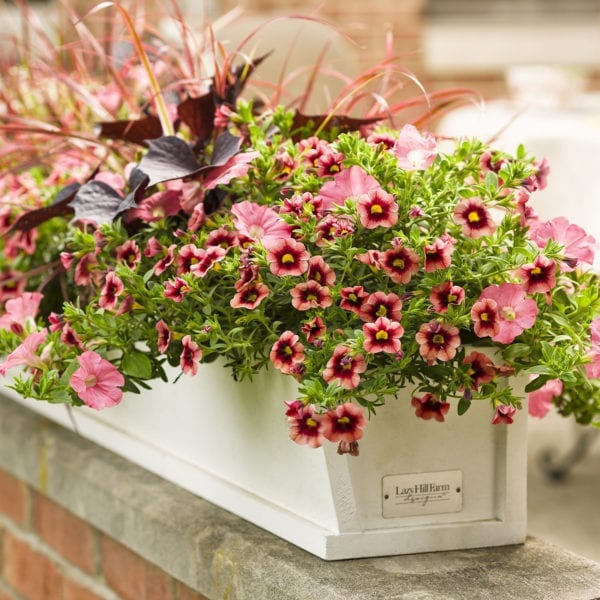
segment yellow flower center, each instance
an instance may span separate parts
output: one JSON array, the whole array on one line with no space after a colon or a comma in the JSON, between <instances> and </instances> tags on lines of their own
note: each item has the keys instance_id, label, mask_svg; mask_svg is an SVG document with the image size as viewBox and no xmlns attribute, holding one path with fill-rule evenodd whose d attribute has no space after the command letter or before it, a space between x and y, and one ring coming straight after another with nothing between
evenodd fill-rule
<instances>
[{"instance_id":1,"label":"yellow flower center","mask_svg":"<svg viewBox=\"0 0 600 600\"><path fill-rule=\"evenodd\" d=\"M383 209L380 205L376 204L375 204L371 206L370 210L371 214L381 214L383 213Z\"/></svg>"},{"instance_id":2,"label":"yellow flower center","mask_svg":"<svg viewBox=\"0 0 600 600\"><path fill-rule=\"evenodd\" d=\"M291 347L289 346L285 346L284 349L284 353L288 355L288 356L293 354L293 351Z\"/></svg>"},{"instance_id":3,"label":"yellow flower center","mask_svg":"<svg viewBox=\"0 0 600 600\"><path fill-rule=\"evenodd\" d=\"M376 333L375 338L378 340L387 340L389 337L388 332L384 330L380 330Z\"/></svg>"},{"instance_id":4,"label":"yellow flower center","mask_svg":"<svg viewBox=\"0 0 600 600\"><path fill-rule=\"evenodd\" d=\"M316 427L317 425L317 421L310 417L308 418L307 418L305 422L307 426L312 427Z\"/></svg>"},{"instance_id":5,"label":"yellow flower center","mask_svg":"<svg viewBox=\"0 0 600 600\"><path fill-rule=\"evenodd\" d=\"M377 316L382 317L387 315L387 309L384 305L380 305L376 313Z\"/></svg>"},{"instance_id":6,"label":"yellow flower center","mask_svg":"<svg viewBox=\"0 0 600 600\"><path fill-rule=\"evenodd\" d=\"M448 294L447 298L447 302L450 303L456 302L457 298L457 296L453 294Z\"/></svg>"},{"instance_id":7,"label":"yellow flower center","mask_svg":"<svg viewBox=\"0 0 600 600\"><path fill-rule=\"evenodd\" d=\"M318 299L316 295L314 294L308 294L306 298L309 301L317 301Z\"/></svg>"},{"instance_id":8,"label":"yellow flower center","mask_svg":"<svg viewBox=\"0 0 600 600\"><path fill-rule=\"evenodd\" d=\"M350 423L350 421L349 417L345 416L344 416L337 419L337 422L344 425Z\"/></svg>"},{"instance_id":9,"label":"yellow flower center","mask_svg":"<svg viewBox=\"0 0 600 600\"><path fill-rule=\"evenodd\" d=\"M481 321L485 322L489 321L489 317L488 313L481 313L480 318Z\"/></svg>"},{"instance_id":10,"label":"yellow flower center","mask_svg":"<svg viewBox=\"0 0 600 600\"><path fill-rule=\"evenodd\" d=\"M403 269L405 266L405 261L400 258L396 258L395 260L394 258L392 265L396 268Z\"/></svg>"},{"instance_id":11,"label":"yellow flower center","mask_svg":"<svg viewBox=\"0 0 600 600\"><path fill-rule=\"evenodd\" d=\"M516 318L516 314L513 308L511 307L504 307L502 310L502 314L504 319L510 321L514 320Z\"/></svg>"},{"instance_id":12,"label":"yellow flower center","mask_svg":"<svg viewBox=\"0 0 600 600\"><path fill-rule=\"evenodd\" d=\"M348 299L353 302L356 302L358 298L357 297L354 293L350 293L348 296Z\"/></svg>"},{"instance_id":13,"label":"yellow flower center","mask_svg":"<svg viewBox=\"0 0 600 600\"><path fill-rule=\"evenodd\" d=\"M281 262L284 264L294 263L296 261L295 260L294 256L290 253L285 253L281 258Z\"/></svg>"},{"instance_id":14,"label":"yellow flower center","mask_svg":"<svg viewBox=\"0 0 600 600\"><path fill-rule=\"evenodd\" d=\"M531 270L531 274L534 275L538 275L542 273L542 271L540 267L535 267Z\"/></svg>"},{"instance_id":15,"label":"yellow flower center","mask_svg":"<svg viewBox=\"0 0 600 600\"><path fill-rule=\"evenodd\" d=\"M445 337L441 334L435 334L432 339L433 343L437 345L444 344L445 342Z\"/></svg>"},{"instance_id":16,"label":"yellow flower center","mask_svg":"<svg viewBox=\"0 0 600 600\"><path fill-rule=\"evenodd\" d=\"M480 217L478 213L479 212L474 211L470 211L467 216L467 220L471 223L475 223L480 221Z\"/></svg>"}]
</instances>

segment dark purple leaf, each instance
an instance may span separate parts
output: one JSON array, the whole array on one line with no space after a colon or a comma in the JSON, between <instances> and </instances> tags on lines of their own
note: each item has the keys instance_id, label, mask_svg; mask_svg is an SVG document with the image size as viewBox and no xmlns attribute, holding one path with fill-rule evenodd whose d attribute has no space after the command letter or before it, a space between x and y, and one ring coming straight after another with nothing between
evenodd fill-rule
<instances>
[{"instance_id":1,"label":"dark purple leaf","mask_svg":"<svg viewBox=\"0 0 600 600\"><path fill-rule=\"evenodd\" d=\"M121 120L109 122L102 122L98 123L98 136L113 139L120 139L142 145L146 145L146 141L152 139L161 137L163 133L162 127L159 119L155 116L148 116L135 120Z\"/></svg>"},{"instance_id":2,"label":"dark purple leaf","mask_svg":"<svg viewBox=\"0 0 600 600\"><path fill-rule=\"evenodd\" d=\"M327 120L323 131L329 132L335 129L339 133L358 131L361 127L373 124L382 120L382 117L370 118L355 118L344 115L335 115L331 116L326 114L318 115L305 115L297 111L294 115L292 129L295 134L291 137L295 143L307 135L301 131L296 134L296 130L307 127L313 132L315 131Z\"/></svg>"},{"instance_id":3,"label":"dark purple leaf","mask_svg":"<svg viewBox=\"0 0 600 600\"><path fill-rule=\"evenodd\" d=\"M235 68L232 73L233 75L233 83L229 83L226 85L225 94L221 100L231 106L235 106L238 97L241 93L251 75L254 71L271 53L270 52L252 61L248 62Z\"/></svg>"},{"instance_id":4,"label":"dark purple leaf","mask_svg":"<svg viewBox=\"0 0 600 600\"><path fill-rule=\"evenodd\" d=\"M74 198L81 186L79 183L73 182L58 192L51 205L30 211L21 215L11 226L7 233L17 230L22 231L28 231L36 227L42 223L52 218L59 216L65 216L70 214L74 211L69 206L70 201Z\"/></svg>"},{"instance_id":5,"label":"dark purple leaf","mask_svg":"<svg viewBox=\"0 0 600 600\"><path fill-rule=\"evenodd\" d=\"M189 98L180 103L177 108L179 119L189 127L193 134L203 141L209 140L214 127L214 117L216 105L213 93L211 92L202 96L194 98Z\"/></svg>"},{"instance_id":6,"label":"dark purple leaf","mask_svg":"<svg viewBox=\"0 0 600 600\"><path fill-rule=\"evenodd\" d=\"M93 221L98 224L111 223L114 219L123 201L122 196L113 188L104 182L98 181L91 181L81 187L69 205L75 210L75 220L89 221Z\"/></svg>"},{"instance_id":7,"label":"dark purple leaf","mask_svg":"<svg viewBox=\"0 0 600 600\"><path fill-rule=\"evenodd\" d=\"M241 144L241 138L233 135L228 131L224 131L215 141L212 157L211 158L210 167L222 166L228 162L239 151Z\"/></svg>"},{"instance_id":8,"label":"dark purple leaf","mask_svg":"<svg viewBox=\"0 0 600 600\"><path fill-rule=\"evenodd\" d=\"M137 168L149 177L148 186L171 180L185 178L198 172L201 167L189 145L179 137L173 136L166 136L149 141L149 150L140 162Z\"/></svg>"},{"instance_id":9,"label":"dark purple leaf","mask_svg":"<svg viewBox=\"0 0 600 600\"><path fill-rule=\"evenodd\" d=\"M135 168L131 173L129 180L129 184L132 190L123 200L115 212L115 217L116 217L130 209L135 208L142 197L148 186L149 178L146 174Z\"/></svg>"}]
</instances>

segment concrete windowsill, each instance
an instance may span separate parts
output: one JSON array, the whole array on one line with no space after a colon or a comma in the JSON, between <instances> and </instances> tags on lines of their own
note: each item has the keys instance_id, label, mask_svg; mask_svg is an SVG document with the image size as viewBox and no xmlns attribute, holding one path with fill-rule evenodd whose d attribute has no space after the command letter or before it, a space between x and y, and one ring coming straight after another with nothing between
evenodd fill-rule
<instances>
[{"instance_id":1,"label":"concrete windowsill","mask_svg":"<svg viewBox=\"0 0 600 600\"><path fill-rule=\"evenodd\" d=\"M165 571L210 598L300 600L435 599L459 599L578 600L600 596L600 565L535 539L519 546L332 562L322 561L255 526L161 479L0 396L0 467L29 484L108 535L113 537Z\"/></svg>"}]
</instances>

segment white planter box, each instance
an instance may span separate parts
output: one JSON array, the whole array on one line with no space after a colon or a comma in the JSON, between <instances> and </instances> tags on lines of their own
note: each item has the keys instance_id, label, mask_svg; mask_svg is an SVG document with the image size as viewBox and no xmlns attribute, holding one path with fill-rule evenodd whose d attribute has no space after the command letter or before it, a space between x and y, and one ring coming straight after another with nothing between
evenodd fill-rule
<instances>
[{"instance_id":1,"label":"white planter box","mask_svg":"<svg viewBox=\"0 0 600 600\"><path fill-rule=\"evenodd\" d=\"M518 414L513 425L491 425L492 411L488 403L475 403L465 416L458 417L454 406L442 424L416 418L409 398L392 399L367 426L358 457L338 456L335 443L316 450L289 441L284 400L295 399L293 380L274 373L263 373L251 383L234 383L227 371L218 365L202 365L196 378L182 377L176 385L160 384L151 392L127 397L120 406L98 413L85 408L72 411L80 434L222 507L323 558L339 559L523 543L526 529L526 410ZM72 429L71 422L64 406L20 400L32 409Z\"/></svg>"}]
</instances>

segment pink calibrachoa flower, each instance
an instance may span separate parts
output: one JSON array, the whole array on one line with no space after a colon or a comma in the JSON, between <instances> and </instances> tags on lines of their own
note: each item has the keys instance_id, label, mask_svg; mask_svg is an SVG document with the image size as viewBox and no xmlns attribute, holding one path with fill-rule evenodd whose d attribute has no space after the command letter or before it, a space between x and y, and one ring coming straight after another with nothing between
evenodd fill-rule
<instances>
[{"instance_id":1,"label":"pink calibrachoa flower","mask_svg":"<svg viewBox=\"0 0 600 600\"><path fill-rule=\"evenodd\" d=\"M443 234L432 243L424 246L425 264L425 272L432 272L450 267L451 261L451 256L455 246L456 240L447 234Z\"/></svg>"},{"instance_id":2,"label":"pink calibrachoa flower","mask_svg":"<svg viewBox=\"0 0 600 600\"><path fill-rule=\"evenodd\" d=\"M475 238L493 234L496 228L496 226L482 200L476 197L464 199L457 204L454 211L454 218L455 222L461 225L463 234L468 237Z\"/></svg>"},{"instance_id":3,"label":"pink calibrachoa flower","mask_svg":"<svg viewBox=\"0 0 600 600\"><path fill-rule=\"evenodd\" d=\"M518 284L505 283L499 286L495 285L485 287L478 300L492 300L497 303L498 325L498 332L491 336L492 340L505 344L509 344L526 329L530 328L534 325L538 312L538 308L535 301L527 297L524 289Z\"/></svg>"},{"instance_id":4,"label":"pink calibrachoa flower","mask_svg":"<svg viewBox=\"0 0 600 600\"><path fill-rule=\"evenodd\" d=\"M369 175L360 167L355 165L342 171L334 176L333 181L326 182L320 189L319 194L324 210L330 210L336 205L343 205L347 199L358 199L364 194L381 189L380 184L373 177Z\"/></svg>"},{"instance_id":5,"label":"pink calibrachoa flower","mask_svg":"<svg viewBox=\"0 0 600 600\"><path fill-rule=\"evenodd\" d=\"M345 157L342 153L327 150L316 159L317 175L320 177L324 177L338 173L342 167L342 163Z\"/></svg>"},{"instance_id":6,"label":"pink calibrachoa flower","mask_svg":"<svg viewBox=\"0 0 600 600\"><path fill-rule=\"evenodd\" d=\"M322 218L324 214L322 204L322 200L309 192L305 192L301 194L295 194L290 198L284 199L280 209L280 214L295 214L301 221L306 222L312 216L318 219Z\"/></svg>"},{"instance_id":7,"label":"pink calibrachoa flower","mask_svg":"<svg viewBox=\"0 0 600 600\"><path fill-rule=\"evenodd\" d=\"M322 256L318 255L319 256L312 256L309 260L309 266L307 275L307 279L315 281L321 285L326 286L333 285L336 279L336 275L332 268L325 262Z\"/></svg>"},{"instance_id":8,"label":"pink calibrachoa flower","mask_svg":"<svg viewBox=\"0 0 600 600\"><path fill-rule=\"evenodd\" d=\"M96 410L100 410L118 405L121 401L123 392L120 388L124 385L125 381L123 376L112 363L102 358L98 353L91 351L86 351L77 357L79 367L72 375L70 381L71 386L86 405Z\"/></svg>"},{"instance_id":9,"label":"pink calibrachoa flower","mask_svg":"<svg viewBox=\"0 0 600 600\"><path fill-rule=\"evenodd\" d=\"M157 333L157 348L160 354L164 354L167 350L170 344L172 335L170 328L164 320L160 319L156 324L155 328Z\"/></svg>"},{"instance_id":10,"label":"pink calibrachoa flower","mask_svg":"<svg viewBox=\"0 0 600 600\"><path fill-rule=\"evenodd\" d=\"M244 201L233 204L231 212L234 216L234 225L237 231L251 239L264 242L270 240L274 240L291 237L292 227L287 223L271 208L267 206L248 201Z\"/></svg>"},{"instance_id":11,"label":"pink calibrachoa flower","mask_svg":"<svg viewBox=\"0 0 600 600\"><path fill-rule=\"evenodd\" d=\"M471 388L477 390L480 384L492 382L496 374L496 369L492 360L486 355L477 351L473 351L463 359L462 363L469 366L467 373L471 379L472 383Z\"/></svg>"},{"instance_id":12,"label":"pink calibrachoa flower","mask_svg":"<svg viewBox=\"0 0 600 600\"><path fill-rule=\"evenodd\" d=\"M332 300L329 288L321 285L315 281L312 280L300 283L290 290L292 298L292 304L297 310L302 311L317 308L326 308L332 305Z\"/></svg>"},{"instance_id":13,"label":"pink calibrachoa flower","mask_svg":"<svg viewBox=\"0 0 600 600\"><path fill-rule=\"evenodd\" d=\"M5 304L5 313L0 318L0 329L8 330L18 335L23 334L28 326L34 326L40 303L43 298L43 294L36 292L24 292L20 297L7 300Z\"/></svg>"},{"instance_id":14,"label":"pink calibrachoa flower","mask_svg":"<svg viewBox=\"0 0 600 600\"><path fill-rule=\"evenodd\" d=\"M419 350L420 354L429 364L435 360L446 361L453 359L461 342L458 328L448 323L435 320L421 325L415 337L420 346Z\"/></svg>"},{"instance_id":15,"label":"pink calibrachoa flower","mask_svg":"<svg viewBox=\"0 0 600 600\"><path fill-rule=\"evenodd\" d=\"M199 263L205 256L205 251L194 244L186 244L181 247L175 260L178 275L186 274L191 272L193 266Z\"/></svg>"},{"instance_id":16,"label":"pink calibrachoa flower","mask_svg":"<svg viewBox=\"0 0 600 600\"><path fill-rule=\"evenodd\" d=\"M299 336L290 330L286 330L273 345L269 356L273 366L285 374L291 374L295 371L295 366L301 363L305 360L304 348L303 344L299 341Z\"/></svg>"},{"instance_id":17,"label":"pink calibrachoa flower","mask_svg":"<svg viewBox=\"0 0 600 600\"><path fill-rule=\"evenodd\" d=\"M365 337L363 344L364 351L371 353L385 352L395 354L401 351L401 344L400 339L404 333L404 329L399 322L391 320L386 317L380 317L373 323L367 323L363 326L362 330Z\"/></svg>"},{"instance_id":18,"label":"pink calibrachoa flower","mask_svg":"<svg viewBox=\"0 0 600 600\"><path fill-rule=\"evenodd\" d=\"M313 405L299 407L294 407L294 414L288 415L288 421L290 425L289 433L289 437L295 442L302 445L308 445L313 448L321 447L324 438L322 432L322 416L315 414Z\"/></svg>"},{"instance_id":19,"label":"pink calibrachoa flower","mask_svg":"<svg viewBox=\"0 0 600 600\"><path fill-rule=\"evenodd\" d=\"M514 420L513 418L516 412L516 408L514 406L504 405L497 406L491 422L494 424L504 423L507 424L512 424Z\"/></svg>"},{"instance_id":20,"label":"pink calibrachoa flower","mask_svg":"<svg viewBox=\"0 0 600 600\"><path fill-rule=\"evenodd\" d=\"M141 262L141 252L135 240L128 240L121 245L117 247L116 252L117 260L126 264L133 270Z\"/></svg>"},{"instance_id":21,"label":"pink calibrachoa flower","mask_svg":"<svg viewBox=\"0 0 600 600\"><path fill-rule=\"evenodd\" d=\"M65 323L61 331L60 340L64 343L68 345L83 349L83 344L76 332L69 323Z\"/></svg>"},{"instance_id":22,"label":"pink calibrachoa flower","mask_svg":"<svg viewBox=\"0 0 600 600\"><path fill-rule=\"evenodd\" d=\"M330 214L328 214L318 223L315 229L317 236L316 245L320 247L325 247L328 243L336 240L337 238L346 237L354 233L354 227L352 223L347 217Z\"/></svg>"},{"instance_id":23,"label":"pink calibrachoa flower","mask_svg":"<svg viewBox=\"0 0 600 600\"><path fill-rule=\"evenodd\" d=\"M147 240L143 253L145 257L150 258L156 256L162 252L163 248L162 244L158 241L156 237L152 236Z\"/></svg>"},{"instance_id":24,"label":"pink calibrachoa flower","mask_svg":"<svg viewBox=\"0 0 600 600\"><path fill-rule=\"evenodd\" d=\"M438 153L437 146L435 139L431 134L422 135L414 125L406 124L401 129L400 134L393 147L392 150L398 159L399 166L406 171L423 170L427 169L434 161Z\"/></svg>"},{"instance_id":25,"label":"pink calibrachoa flower","mask_svg":"<svg viewBox=\"0 0 600 600\"><path fill-rule=\"evenodd\" d=\"M176 245L174 244L167 249L166 255L157 262L154 267L154 274L159 276L163 273L172 265L175 260L175 253Z\"/></svg>"},{"instance_id":26,"label":"pink calibrachoa flower","mask_svg":"<svg viewBox=\"0 0 600 600\"><path fill-rule=\"evenodd\" d=\"M322 318L318 316L316 316L311 319L303 323L301 330L306 336L307 342L314 344L318 343L318 340L322 340L327 330L327 328Z\"/></svg>"},{"instance_id":27,"label":"pink calibrachoa flower","mask_svg":"<svg viewBox=\"0 0 600 600\"><path fill-rule=\"evenodd\" d=\"M340 307L346 310L353 312L358 315L360 314L364 303L369 296L369 293L365 292L362 286L344 287L340 292L341 299L340 302Z\"/></svg>"},{"instance_id":28,"label":"pink calibrachoa flower","mask_svg":"<svg viewBox=\"0 0 600 600\"><path fill-rule=\"evenodd\" d=\"M413 396L411 402L412 405L415 409L415 414L416 416L425 420L429 420L433 419L439 422L445 422L445 416L448 412L450 408L450 403L441 401L437 396L431 393L427 393L422 397Z\"/></svg>"},{"instance_id":29,"label":"pink calibrachoa flower","mask_svg":"<svg viewBox=\"0 0 600 600\"><path fill-rule=\"evenodd\" d=\"M563 390L563 382L559 379L553 379L547 381L542 387L528 394L528 415L538 418L544 418L551 409L553 404L552 402L553 398L561 395Z\"/></svg>"},{"instance_id":30,"label":"pink calibrachoa flower","mask_svg":"<svg viewBox=\"0 0 600 600\"><path fill-rule=\"evenodd\" d=\"M374 229L378 227L384 227L391 228L398 222L398 206L393 195L386 192L382 189L375 189L366 194L361 195L358 200L357 209L361 224L367 229Z\"/></svg>"},{"instance_id":31,"label":"pink calibrachoa flower","mask_svg":"<svg viewBox=\"0 0 600 600\"><path fill-rule=\"evenodd\" d=\"M400 321L402 316L401 310L402 308L402 300L394 293L376 292L370 295L362 304L359 315L362 320L368 322L376 321L380 317L387 317L394 321Z\"/></svg>"},{"instance_id":32,"label":"pink calibrachoa flower","mask_svg":"<svg viewBox=\"0 0 600 600\"><path fill-rule=\"evenodd\" d=\"M498 334L500 327L499 307L496 301L489 299L481 299L473 304L471 311L471 317L474 323L474 332L479 337L493 337Z\"/></svg>"},{"instance_id":33,"label":"pink calibrachoa flower","mask_svg":"<svg viewBox=\"0 0 600 600\"><path fill-rule=\"evenodd\" d=\"M527 293L549 293L556 285L556 263L544 255L540 255L535 258L534 262L524 265L518 269L517 274L523 281L523 287Z\"/></svg>"},{"instance_id":34,"label":"pink calibrachoa flower","mask_svg":"<svg viewBox=\"0 0 600 600\"><path fill-rule=\"evenodd\" d=\"M395 243L393 248L379 253L377 261L382 270L387 274L394 283L403 284L407 284L411 279L419 270L419 258L417 254L408 248L404 247L401 243Z\"/></svg>"},{"instance_id":35,"label":"pink calibrachoa flower","mask_svg":"<svg viewBox=\"0 0 600 600\"><path fill-rule=\"evenodd\" d=\"M432 288L432 289L429 299L432 304L435 311L439 313L447 313L449 305L459 305L463 303L465 299L465 291L462 287L455 285L450 281L447 281Z\"/></svg>"},{"instance_id":36,"label":"pink calibrachoa flower","mask_svg":"<svg viewBox=\"0 0 600 600\"><path fill-rule=\"evenodd\" d=\"M360 384L360 374L366 372L367 364L362 354L352 354L351 350L342 344L339 344L335 349L322 374L323 379L328 383L335 381L341 386L347 389L354 389Z\"/></svg>"},{"instance_id":37,"label":"pink calibrachoa flower","mask_svg":"<svg viewBox=\"0 0 600 600\"><path fill-rule=\"evenodd\" d=\"M364 413L364 409L354 404L348 402L338 406L334 410L329 410L322 416L322 432L324 437L331 442L338 442L343 441L347 443L356 442L362 438L363 434L363 430L367 423Z\"/></svg>"},{"instance_id":38,"label":"pink calibrachoa flower","mask_svg":"<svg viewBox=\"0 0 600 600\"><path fill-rule=\"evenodd\" d=\"M171 281L166 281L164 285L165 288L164 295L165 298L169 298L176 302L181 302L184 298L190 291L190 287L186 281L179 277L177 277Z\"/></svg>"},{"instance_id":39,"label":"pink calibrachoa flower","mask_svg":"<svg viewBox=\"0 0 600 600\"><path fill-rule=\"evenodd\" d=\"M46 339L48 333L47 328L43 330L29 334L15 350L7 356L4 362L0 364L0 375L5 376L7 371L15 367L24 365L36 369L42 369L46 367L46 364L37 351Z\"/></svg>"},{"instance_id":40,"label":"pink calibrachoa flower","mask_svg":"<svg viewBox=\"0 0 600 600\"><path fill-rule=\"evenodd\" d=\"M107 310L113 310L116 305L118 297L124 292L124 285L121 279L112 271L107 273L105 280L105 284L103 288L98 302L99 306Z\"/></svg>"},{"instance_id":41,"label":"pink calibrachoa flower","mask_svg":"<svg viewBox=\"0 0 600 600\"><path fill-rule=\"evenodd\" d=\"M549 238L564 246L564 262L561 262L561 271L572 271L578 262L582 262L591 265L593 264L596 247L596 242L593 236L589 235L579 226L571 223L564 217L558 217L545 222L537 222L532 224L529 231L529 237L541 248L545 247Z\"/></svg>"},{"instance_id":42,"label":"pink calibrachoa flower","mask_svg":"<svg viewBox=\"0 0 600 600\"><path fill-rule=\"evenodd\" d=\"M25 278L21 272L10 269L5 269L0 272L0 302L5 301L12 298L16 298L22 295L25 290L26 282Z\"/></svg>"},{"instance_id":43,"label":"pink calibrachoa flower","mask_svg":"<svg viewBox=\"0 0 600 600\"><path fill-rule=\"evenodd\" d=\"M215 268L216 264L225 258L227 251L223 248L219 246L211 246L205 249L201 249L199 255L198 253L199 260L191 265L190 268L191 273L197 277L204 277L211 268Z\"/></svg>"},{"instance_id":44,"label":"pink calibrachoa flower","mask_svg":"<svg viewBox=\"0 0 600 600\"><path fill-rule=\"evenodd\" d=\"M205 247L218 246L226 250L239 245L237 233L223 227L220 228L210 231L205 240Z\"/></svg>"},{"instance_id":45,"label":"pink calibrachoa flower","mask_svg":"<svg viewBox=\"0 0 600 600\"><path fill-rule=\"evenodd\" d=\"M77 285L86 286L90 284L93 270L98 264L94 253L87 253L81 257L75 268L74 276L74 280Z\"/></svg>"},{"instance_id":46,"label":"pink calibrachoa flower","mask_svg":"<svg viewBox=\"0 0 600 600\"><path fill-rule=\"evenodd\" d=\"M275 275L280 276L298 276L304 273L308 270L309 262L309 254L302 243L290 238L286 239L269 240L265 245L267 249L267 259L271 272Z\"/></svg>"},{"instance_id":47,"label":"pink calibrachoa flower","mask_svg":"<svg viewBox=\"0 0 600 600\"><path fill-rule=\"evenodd\" d=\"M198 364L202 357L202 352L198 344L192 340L190 334L183 337L182 342L183 348L180 357L180 366L183 373L194 376L198 373Z\"/></svg>"},{"instance_id":48,"label":"pink calibrachoa flower","mask_svg":"<svg viewBox=\"0 0 600 600\"><path fill-rule=\"evenodd\" d=\"M240 280L235 285L236 293L230 301L230 306L233 308L245 308L251 310L255 309L269 293L269 289L263 282L253 281L246 283Z\"/></svg>"}]
</instances>

